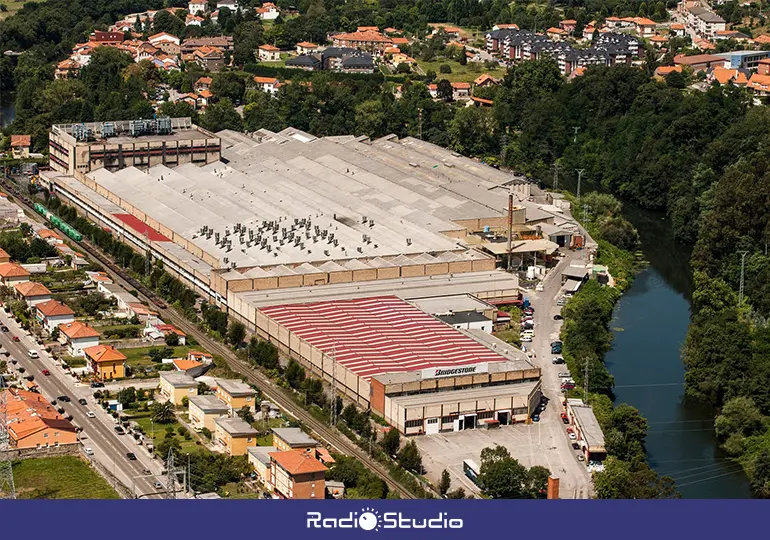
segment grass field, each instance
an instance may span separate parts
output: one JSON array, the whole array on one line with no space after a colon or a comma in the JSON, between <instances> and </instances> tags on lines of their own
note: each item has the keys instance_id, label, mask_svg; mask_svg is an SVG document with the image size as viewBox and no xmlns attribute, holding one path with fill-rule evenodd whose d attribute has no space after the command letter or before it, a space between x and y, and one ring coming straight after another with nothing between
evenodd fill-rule
<instances>
[{"instance_id":1,"label":"grass field","mask_svg":"<svg viewBox=\"0 0 770 540\"><path fill-rule=\"evenodd\" d=\"M72 456L31 459L15 462L13 466L14 480L18 498L25 499L119 499L118 495L106 481L84 461Z\"/></svg>"},{"instance_id":2,"label":"grass field","mask_svg":"<svg viewBox=\"0 0 770 540\"><path fill-rule=\"evenodd\" d=\"M166 344L160 344L153 347L129 348L121 349L120 352L124 354L127 358L126 362L135 372L147 366L152 366L156 367L160 365L152 361L148 353L151 348L164 348ZM186 358L189 350L195 350L190 346L178 346L173 348L172 358Z\"/></svg>"},{"instance_id":3,"label":"grass field","mask_svg":"<svg viewBox=\"0 0 770 540\"><path fill-rule=\"evenodd\" d=\"M170 424L154 424L154 443L156 447L166 436L166 427L172 427L176 438L180 441L182 453L190 453L195 452L200 449L206 451L205 447L196 444L196 438L194 434L191 440L185 440L183 436L179 436L177 429L182 425L176 421ZM150 412L135 412L137 413L126 414L129 420L137 423L143 430L146 437L151 438L153 425L152 425Z\"/></svg>"},{"instance_id":4,"label":"grass field","mask_svg":"<svg viewBox=\"0 0 770 540\"><path fill-rule=\"evenodd\" d=\"M492 77L501 78L505 76L506 70L502 68L487 69L481 64L469 62L464 66L453 60L444 59L427 62L418 60L418 64L424 72L431 70L437 74L437 80L446 79L452 82L473 82L477 77L483 73L489 73ZM440 72L440 66L444 64L448 65L452 68L452 73L444 74Z\"/></svg>"},{"instance_id":5,"label":"grass field","mask_svg":"<svg viewBox=\"0 0 770 540\"><path fill-rule=\"evenodd\" d=\"M0 4L5 5L8 10L0 12L0 20L8 17L12 15L17 11L20 10L23 5L27 0L1 0Z\"/></svg>"}]
</instances>

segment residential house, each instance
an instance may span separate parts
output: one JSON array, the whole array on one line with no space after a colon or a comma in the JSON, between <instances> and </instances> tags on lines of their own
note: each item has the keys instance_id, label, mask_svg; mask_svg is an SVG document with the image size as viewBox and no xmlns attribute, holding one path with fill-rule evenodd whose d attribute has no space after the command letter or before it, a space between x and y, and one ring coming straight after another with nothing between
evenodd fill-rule
<instances>
[{"instance_id":1,"label":"residential house","mask_svg":"<svg viewBox=\"0 0 770 540\"><path fill-rule=\"evenodd\" d=\"M188 12L192 15L206 14L208 4L207 0L190 0L188 3Z\"/></svg>"},{"instance_id":2,"label":"residential house","mask_svg":"<svg viewBox=\"0 0 770 540\"><path fill-rule=\"evenodd\" d=\"M54 447L79 444L76 428L61 416L57 411L41 394L17 389L9 389L3 406L10 448L29 449Z\"/></svg>"},{"instance_id":3,"label":"residential house","mask_svg":"<svg viewBox=\"0 0 770 540\"><path fill-rule=\"evenodd\" d=\"M296 50L298 55L307 54L312 54L320 52L320 48L317 44L310 42L303 41L296 44Z\"/></svg>"},{"instance_id":4,"label":"residential house","mask_svg":"<svg viewBox=\"0 0 770 540\"><path fill-rule=\"evenodd\" d=\"M365 53L361 53L354 55L348 56L342 59L341 66L341 71L348 73L373 73L375 70L375 66L372 55Z\"/></svg>"},{"instance_id":5,"label":"residential house","mask_svg":"<svg viewBox=\"0 0 770 540\"><path fill-rule=\"evenodd\" d=\"M353 48L366 51L373 53L381 53L385 48L393 43L392 39L375 30L368 30L364 31L358 31L350 33L339 33L331 36L331 41L335 47L349 48Z\"/></svg>"},{"instance_id":6,"label":"residential house","mask_svg":"<svg viewBox=\"0 0 770 540\"><path fill-rule=\"evenodd\" d=\"M15 295L21 300L25 301L29 307L33 307L38 304L52 299L52 294L50 290L42 284L37 282L27 281L25 282L14 284Z\"/></svg>"},{"instance_id":7,"label":"residential house","mask_svg":"<svg viewBox=\"0 0 770 540\"><path fill-rule=\"evenodd\" d=\"M548 38L554 41L561 41L567 37L568 37L569 33L561 28L551 27L546 30L546 34Z\"/></svg>"},{"instance_id":8,"label":"residential house","mask_svg":"<svg viewBox=\"0 0 770 540\"><path fill-rule=\"evenodd\" d=\"M211 395L198 395L189 397L188 414L190 423L194 430L201 431L204 427L213 434L216 430L215 421L216 418L228 415L229 411L228 406L216 397Z\"/></svg>"},{"instance_id":9,"label":"residential house","mask_svg":"<svg viewBox=\"0 0 770 540\"><path fill-rule=\"evenodd\" d=\"M189 399L197 395L197 389L198 383L191 377L184 372L174 371L160 373L160 395L166 400L177 406L182 404L182 398L186 397Z\"/></svg>"},{"instance_id":10,"label":"residential house","mask_svg":"<svg viewBox=\"0 0 770 540\"><path fill-rule=\"evenodd\" d=\"M194 90L197 94L203 90L210 90L213 80L211 77L204 76L199 78L194 85Z\"/></svg>"},{"instance_id":11,"label":"residential house","mask_svg":"<svg viewBox=\"0 0 770 540\"><path fill-rule=\"evenodd\" d=\"M190 350L188 353L188 360L196 361L205 364L209 364L213 363L213 356L210 354L205 352Z\"/></svg>"},{"instance_id":12,"label":"residential house","mask_svg":"<svg viewBox=\"0 0 770 540\"><path fill-rule=\"evenodd\" d=\"M696 72L708 70L710 68L724 65L727 59L721 56L705 54L704 54L690 56L680 55L675 56L674 61L675 65L689 66Z\"/></svg>"},{"instance_id":13,"label":"residential house","mask_svg":"<svg viewBox=\"0 0 770 540\"><path fill-rule=\"evenodd\" d=\"M278 495L288 499L325 499L325 472L329 469L311 455L298 451L270 452L271 464L271 486Z\"/></svg>"},{"instance_id":14,"label":"residential house","mask_svg":"<svg viewBox=\"0 0 770 540\"><path fill-rule=\"evenodd\" d=\"M237 12L239 8L238 0L218 0L216 4L217 10L220 10L224 8L228 9L233 13Z\"/></svg>"},{"instance_id":15,"label":"residential house","mask_svg":"<svg viewBox=\"0 0 770 540\"><path fill-rule=\"evenodd\" d=\"M391 37L394 36L399 36L403 35L403 31L392 27L388 27L383 30L384 35Z\"/></svg>"},{"instance_id":16,"label":"residential house","mask_svg":"<svg viewBox=\"0 0 770 540\"><path fill-rule=\"evenodd\" d=\"M578 21L571 19L566 19L559 22L559 27L570 35L574 32Z\"/></svg>"},{"instance_id":17,"label":"residential house","mask_svg":"<svg viewBox=\"0 0 770 540\"><path fill-rule=\"evenodd\" d=\"M270 94L275 95L278 91L280 84L278 79L271 77L266 77L256 76L252 79L256 85L257 89Z\"/></svg>"},{"instance_id":18,"label":"residential house","mask_svg":"<svg viewBox=\"0 0 770 540\"><path fill-rule=\"evenodd\" d=\"M516 24L511 23L509 24L505 24L499 23L501 24L495 24L492 28L493 31L499 30L503 30L512 29L519 30L519 26Z\"/></svg>"},{"instance_id":19,"label":"residential house","mask_svg":"<svg viewBox=\"0 0 770 540\"><path fill-rule=\"evenodd\" d=\"M30 273L18 264L9 262L0 264L0 283L8 287L12 287L16 284L29 281Z\"/></svg>"},{"instance_id":20,"label":"residential house","mask_svg":"<svg viewBox=\"0 0 770 540\"><path fill-rule=\"evenodd\" d=\"M299 450L304 450L313 449L320 445L319 443L299 428L273 428L273 444L278 451Z\"/></svg>"},{"instance_id":21,"label":"residential house","mask_svg":"<svg viewBox=\"0 0 770 540\"><path fill-rule=\"evenodd\" d=\"M682 65L677 65L675 66L661 66L657 67L654 73L654 77L661 77L661 78L665 77L671 73L674 72L682 73L683 70Z\"/></svg>"},{"instance_id":22,"label":"residential house","mask_svg":"<svg viewBox=\"0 0 770 540\"><path fill-rule=\"evenodd\" d=\"M0 264L9 263L10 261L10 256L4 249L0 248ZM7 200L5 197L0 197L0 199Z\"/></svg>"},{"instance_id":23,"label":"residential house","mask_svg":"<svg viewBox=\"0 0 770 540\"><path fill-rule=\"evenodd\" d=\"M651 43L657 48L663 47L664 46L668 43L668 39L666 37L659 35L653 35L653 36L649 38Z\"/></svg>"},{"instance_id":24,"label":"residential house","mask_svg":"<svg viewBox=\"0 0 770 540\"><path fill-rule=\"evenodd\" d=\"M394 46L398 46L399 47L403 45L407 45L409 44L409 40L407 38L403 37L394 37L391 39L393 47Z\"/></svg>"},{"instance_id":25,"label":"residential house","mask_svg":"<svg viewBox=\"0 0 770 540\"><path fill-rule=\"evenodd\" d=\"M760 46L765 45L769 45L770 43L770 35L767 34L763 34L754 38L753 37L754 44Z\"/></svg>"},{"instance_id":26,"label":"residential house","mask_svg":"<svg viewBox=\"0 0 770 540\"><path fill-rule=\"evenodd\" d=\"M155 340L165 339L169 334L176 334L178 337L178 341L179 345L186 345L186 334L175 326L170 324L166 324L161 321L148 319L143 330L143 335L146 339Z\"/></svg>"},{"instance_id":27,"label":"residential house","mask_svg":"<svg viewBox=\"0 0 770 540\"><path fill-rule=\"evenodd\" d=\"M94 42L100 45L120 43L124 41L125 37L123 32L115 31L97 31L92 32L89 37L89 41Z\"/></svg>"},{"instance_id":28,"label":"residential house","mask_svg":"<svg viewBox=\"0 0 770 540\"><path fill-rule=\"evenodd\" d=\"M298 56L286 59L285 67L295 69L299 69L307 71L312 71L321 69L321 60L314 55L298 55Z\"/></svg>"},{"instance_id":29,"label":"residential house","mask_svg":"<svg viewBox=\"0 0 770 540\"><path fill-rule=\"evenodd\" d=\"M187 38L181 43L180 47L182 55L191 54L201 47L212 47L220 49L224 52L233 52L233 36L215 36L213 37Z\"/></svg>"},{"instance_id":30,"label":"residential house","mask_svg":"<svg viewBox=\"0 0 770 540\"><path fill-rule=\"evenodd\" d=\"M276 47L269 44L263 44L258 47L258 58L260 61L271 62L278 62L281 60L280 55L280 49Z\"/></svg>"},{"instance_id":31,"label":"residential house","mask_svg":"<svg viewBox=\"0 0 770 540\"><path fill-rule=\"evenodd\" d=\"M224 54L223 50L215 47L204 46L195 50L193 54L196 63L205 70L211 72L218 72L224 68Z\"/></svg>"},{"instance_id":32,"label":"residential house","mask_svg":"<svg viewBox=\"0 0 770 540\"><path fill-rule=\"evenodd\" d=\"M753 73L746 87L752 90L756 94L762 96L766 96L770 95L770 75L766 75L757 73Z\"/></svg>"},{"instance_id":33,"label":"residential house","mask_svg":"<svg viewBox=\"0 0 770 540\"><path fill-rule=\"evenodd\" d=\"M236 417L220 417L214 420L215 424L215 428L213 440L216 446L227 455L235 456L246 455L248 447L257 446L257 430L240 418Z\"/></svg>"},{"instance_id":34,"label":"residential house","mask_svg":"<svg viewBox=\"0 0 770 540\"><path fill-rule=\"evenodd\" d=\"M183 358L172 359L172 364L176 370L176 371L183 372L189 375L194 378L195 377L195 373L199 367L204 365L200 362Z\"/></svg>"},{"instance_id":35,"label":"residential house","mask_svg":"<svg viewBox=\"0 0 770 540\"><path fill-rule=\"evenodd\" d=\"M270 2L264 2L261 7L256 8L256 12L261 20L274 20L278 18L280 14L280 10L274 3Z\"/></svg>"},{"instance_id":36,"label":"residential house","mask_svg":"<svg viewBox=\"0 0 770 540\"><path fill-rule=\"evenodd\" d=\"M279 450L274 446L253 446L247 448L247 455L249 464L253 467L259 481L264 487L269 487L271 478L271 459L269 454Z\"/></svg>"},{"instance_id":37,"label":"residential house","mask_svg":"<svg viewBox=\"0 0 770 540\"><path fill-rule=\"evenodd\" d=\"M64 239L57 232L50 229L44 228L36 231L35 235L39 238L54 246L64 244Z\"/></svg>"},{"instance_id":38,"label":"residential house","mask_svg":"<svg viewBox=\"0 0 770 540\"><path fill-rule=\"evenodd\" d=\"M96 378L103 381L108 380L117 379L125 377L126 356L110 345L98 345L90 347L84 348L83 352L89 368L94 374Z\"/></svg>"},{"instance_id":39,"label":"residential house","mask_svg":"<svg viewBox=\"0 0 770 540\"><path fill-rule=\"evenodd\" d=\"M55 69L55 79L67 79L76 77L80 74L81 65L77 62L70 58L68 58L58 63Z\"/></svg>"},{"instance_id":40,"label":"residential house","mask_svg":"<svg viewBox=\"0 0 770 540\"><path fill-rule=\"evenodd\" d=\"M672 23L669 27L669 32L673 35L677 37L684 37L686 34L684 25L680 23Z\"/></svg>"},{"instance_id":41,"label":"residential house","mask_svg":"<svg viewBox=\"0 0 770 540\"><path fill-rule=\"evenodd\" d=\"M11 150L13 159L24 159L29 158L31 143L31 135L11 135Z\"/></svg>"},{"instance_id":42,"label":"residential house","mask_svg":"<svg viewBox=\"0 0 770 540\"><path fill-rule=\"evenodd\" d=\"M116 299L118 310L128 313L130 310L132 304L140 303L138 298L125 290L120 285L110 282L101 281L97 283L97 290L103 294L109 299Z\"/></svg>"},{"instance_id":43,"label":"residential house","mask_svg":"<svg viewBox=\"0 0 770 540\"><path fill-rule=\"evenodd\" d=\"M216 397L223 401L230 409L231 414L235 413L246 405L253 413L255 411L256 391L247 384L237 379L219 379L216 392Z\"/></svg>"},{"instance_id":44,"label":"residential house","mask_svg":"<svg viewBox=\"0 0 770 540\"><path fill-rule=\"evenodd\" d=\"M98 345L100 334L90 326L82 322L76 320L68 323L60 323L58 326L60 333L59 342L66 346L70 356L84 356L84 349Z\"/></svg>"},{"instance_id":45,"label":"residential house","mask_svg":"<svg viewBox=\"0 0 770 540\"><path fill-rule=\"evenodd\" d=\"M740 69L729 69L721 66L717 66L710 71L707 75L707 80L711 82L715 81L722 85L731 84L737 86L747 86L749 82L747 75L746 76L747 71Z\"/></svg>"},{"instance_id":46,"label":"residential house","mask_svg":"<svg viewBox=\"0 0 770 540\"><path fill-rule=\"evenodd\" d=\"M657 24L653 21L647 18L642 17L634 18L634 22L636 34L642 37L650 37L654 35L656 30Z\"/></svg>"},{"instance_id":47,"label":"residential house","mask_svg":"<svg viewBox=\"0 0 770 540\"><path fill-rule=\"evenodd\" d=\"M726 21L708 8L700 6L695 6L687 9L687 26L696 34L702 38L711 38L717 35L718 32L726 30Z\"/></svg>"},{"instance_id":48,"label":"residential house","mask_svg":"<svg viewBox=\"0 0 770 540\"><path fill-rule=\"evenodd\" d=\"M753 42L752 37L743 33L738 31L732 30L724 30L720 31L717 31L713 38L713 39L717 41L722 40L729 40L731 39L741 43Z\"/></svg>"},{"instance_id":49,"label":"residential house","mask_svg":"<svg viewBox=\"0 0 770 540\"><path fill-rule=\"evenodd\" d=\"M187 26L201 26L204 20L202 17L196 15L190 14L186 15L185 24Z\"/></svg>"},{"instance_id":50,"label":"residential house","mask_svg":"<svg viewBox=\"0 0 770 540\"><path fill-rule=\"evenodd\" d=\"M770 75L770 58L766 59L763 59L758 62L757 67L757 73L761 75Z\"/></svg>"},{"instance_id":51,"label":"residential house","mask_svg":"<svg viewBox=\"0 0 770 540\"><path fill-rule=\"evenodd\" d=\"M469 100L471 93L471 84L467 82L452 82L451 84L453 92L453 99L457 101L460 100Z\"/></svg>"},{"instance_id":52,"label":"residential house","mask_svg":"<svg viewBox=\"0 0 770 540\"><path fill-rule=\"evenodd\" d=\"M149 37L148 39L149 43L158 48L167 54L172 55L179 55L181 50L180 47L180 39L176 36L164 32L160 32Z\"/></svg>"},{"instance_id":53,"label":"residential house","mask_svg":"<svg viewBox=\"0 0 770 540\"><path fill-rule=\"evenodd\" d=\"M462 40L462 30L459 28L450 26L446 26L441 24L433 24L434 28L431 35L434 35L442 31L451 39L458 40Z\"/></svg>"},{"instance_id":54,"label":"residential house","mask_svg":"<svg viewBox=\"0 0 770 540\"><path fill-rule=\"evenodd\" d=\"M74 312L66 304L52 299L47 301L42 302L35 304L35 312L36 318L50 335L60 324L67 324L75 321Z\"/></svg>"},{"instance_id":55,"label":"residential house","mask_svg":"<svg viewBox=\"0 0 770 540\"><path fill-rule=\"evenodd\" d=\"M474 87L483 88L494 86L497 86L500 82L500 80L493 77L486 72L475 79L473 83Z\"/></svg>"}]
</instances>

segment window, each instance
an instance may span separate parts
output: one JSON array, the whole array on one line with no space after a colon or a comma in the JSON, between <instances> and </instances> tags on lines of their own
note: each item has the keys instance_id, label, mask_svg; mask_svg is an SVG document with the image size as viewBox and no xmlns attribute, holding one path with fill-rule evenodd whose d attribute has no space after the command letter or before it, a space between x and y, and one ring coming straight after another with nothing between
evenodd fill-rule
<instances>
[{"instance_id":1,"label":"window","mask_svg":"<svg viewBox=\"0 0 770 540\"><path fill-rule=\"evenodd\" d=\"M423 421L421 420L408 420L404 423L406 428L414 427L418 427L422 425Z\"/></svg>"},{"instance_id":2,"label":"window","mask_svg":"<svg viewBox=\"0 0 770 540\"><path fill-rule=\"evenodd\" d=\"M432 419L428 419L427 422L429 424L434 424L438 423L438 418L430 418Z\"/></svg>"},{"instance_id":3,"label":"window","mask_svg":"<svg viewBox=\"0 0 770 540\"><path fill-rule=\"evenodd\" d=\"M477 415L477 419L480 419L478 420L493 418L495 413L493 412L495 411L482 411L484 412L479 412Z\"/></svg>"},{"instance_id":4,"label":"window","mask_svg":"<svg viewBox=\"0 0 770 540\"><path fill-rule=\"evenodd\" d=\"M247 397L246 401L249 402L252 400L252 397Z\"/></svg>"},{"instance_id":5,"label":"window","mask_svg":"<svg viewBox=\"0 0 770 540\"><path fill-rule=\"evenodd\" d=\"M48 433L44 433L44 438L48 438L49 436L49 434Z\"/></svg>"},{"instance_id":6,"label":"window","mask_svg":"<svg viewBox=\"0 0 770 540\"><path fill-rule=\"evenodd\" d=\"M513 411L513 415L524 415L528 414L528 408L526 407L522 407L518 408L514 408Z\"/></svg>"},{"instance_id":7,"label":"window","mask_svg":"<svg viewBox=\"0 0 770 540\"><path fill-rule=\"evenodd\" d=\"M248 437L247 440L248 443L252 442L253 438L252 437Z\"/></svg>"},{"instance_id":8,"label":"window","mask_svg":"<svg viewBox=\"0 0 770 540\"><path fill-rule=\"evenodd\" d=\"M450 415L448 416L443 416L441 420L443 424L452 423L453 423L453 421L458 419L458 415Z\"/></svg>"}]
</instances>

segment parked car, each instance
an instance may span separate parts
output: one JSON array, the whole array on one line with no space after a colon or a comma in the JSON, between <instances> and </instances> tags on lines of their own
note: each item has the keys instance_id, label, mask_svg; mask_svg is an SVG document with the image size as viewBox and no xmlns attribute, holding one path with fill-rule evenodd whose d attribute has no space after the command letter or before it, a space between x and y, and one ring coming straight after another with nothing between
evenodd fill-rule
<instances>
[{"instance_id":1,"label":"parked car","mask_svg":"<svg viewBox=\"0 0 770 540\"><path fill-rule=\"evenodd\" d=\"M154 484L154 488L157 489L163 489L163 484L159 483L161 482L156 481Z\"/></svg>"},{"instance_id":2,"label":"parked car","mask_svg":"<svg viewBox=\"0 0 770 540\"><path fill-rule=\"evenodd\" d=\"M91 384L91 388L102 388L104 387L104 383L98 382L92 382Z\"/></svg>"},{"instance_id":3,"label":"parked car","mask_svg":"<svg viewBox=\"0 0 770 540\"><path fill-rule=\"evenodd\" d=\"M564 358L559 356L560 357L554 357L552 360L552 364L564 364L565 362Z\"/></svg>"},{"instance_id":4,"label":"parked car","mask_svg":"<svg viewBox=\"0 0 770 540\"><path fill-rule=\"evenodd\" d=\"M532 421L535 422L539 422L540 418L539 415L536 414L532 416Z\"/></svg>"},{"instance_id":5,"label":"parked car","mask_svg":"<svg viewBox=\"0 0 770 540\"><path fill-rule=\"evenodd\" d=\"M70 402L71 400L68 396L64 395L57 397L58 402L59 401L66 402Z\"/></svg>"},{"instance_id":6,"label":"parked car","mask_svg":"<svg viewBox=\"0 0 770 540\"><path fill-rule=\"evenodd\" d=\"M18 336L13 336L12 339L15 342L19 342L20 340Z\"/></svg>"},{"instance_id":7,"label":"parked car","mask_svg":"<svg viewBox=\"0 0 770 540\"><path fill-rule=\"evenodd\" d=\"M42 372L42 374L46 376L50 376L50 371L47 369L43 369Z\"/></svg>"},{"instance_id":8,"label":"parked car","mask_svg":"<svg viewBox=\"0 0 770 540\"><path fill-rule=\"evenodd\" d=\"M86 416L89 418L95 418L96 414L91 411L87 411Z\"/></svg>"},{"instance_id":9,"label":"parked car","mask_svg":"<svg viewBox=\"0 0 770 540\"><path fill-rule=\"evenodd\" d=\"M568 433L568 435L569 439L574 440L577 438L575 434L573 433Z\"/></svg>"},{"instance_id":10,"label":"parked car","mask_svg":"<svg viewBox=\"0 0 770 540\"><path fill-rule=\"evenodd\" d=\"M9 332L9 331L8 327L4 326L2 326L1 328L0 326L0 330L2 330L2 332Z\"/></svg>"},{"instance_id":11,"label":"parked car","mask_svg":"<svg viewBox=\"0 0 770 540\"><path fill-rule=\"evenodd\" d=\"M571 375L569 371L564 371L566 372L560 372L558 373L558 377L563 378L567 378L571 377Z\"/></svg>"},{"instance_id":12,"label":"parked car","mask_svg":"<svg viewBox=\"0 0 770 540\"><path fill-rule=\"evenodd\" d=\"M553 320L563 320L563 316L559 314L555 314L553 317Z\"/></svg>"},{"instance_id":13,"label":"parked car","mask_svg":"<svg viewBox=\"0 0 770 540\"><path fill-rule=\"evenodd\" d=\"M39 358L39 353L35 350L34 349L28 351L28 355L31 359L35 359Z\"/></svg>"},{"instance_id":14,"label":"parked car","mask_svg":"<svg viewBox=\"0 0 770 540\"><path fill-rule=\"evenodd\" d=\"M577 442L573 442L572 444L572 448L576 450L579 450L579 444Z\"/></svg>"},{"instance_id":15,"label":"parked car","mask_svg":"<svg viewBox=\"0 0 770 540\"><path fill-rule=\"evenodd\" d=\"M561 384L561 389L564 390L571 390L575 388L575 383L573 382L565 382Z\"/></svg>"},{"instance_id":16,"label":"parked car","mask_svg":"<svg viewBox=\"0 0 770 540\"><path fill-rule=\"evenodd\" d=\"M552 345L551 348L551 354L556 354L558 355L562 353L562 347L561 345L555 346Z\"/></svg>"},{"instance_id":17,"label":"parked car","mask_svg":"<svg viewBox=\"0 0 770 540\"><path fill-rule=\"evenodd\" d=\"M117 434L120 435L124 435L126 432L124 428L120 426L116 426L114 429Z\"/></svg>"},{"instance_id":18,"label":"parked car","mask_svg":"<svg viewBox=\"0 0 770 540\"><path fill-rule=\"evenodd\" d=\"M585 461L585 458L583 454L581 452L577 457L578 461L582 461L581 462Z\"/></svg>"},{"instance_id":19,"label":"parked car","mask_svg":"<svg viewBox=\"0 0 770 540\"><path fill-rule=\"evenodd\" d=\"M83 398L81 398L77 401L82 405L87 405L87 400Z\"/></svg>"},{"instance_id":20,"label":"parked car","mask_svg":"<svg viewBox=\"0 0 770 540\"><path fill-rule=\"evenodd\" d=\"M570 422L568 418L564 417L563 416L562 420L564 424L569 424L569 422Z\"/></svg>"},{"instance_id":21,"label":"parked car","mask_svg":"<svg viewBox=\"0 0 770 540\"><path fill-rule=\"evenodd\" d=\"M520 339L521 342L531 342L533 341L533 337L529 335L522 335Z\"/></svg>"},{"instance_id":22,"label":"parked car","mask_svg":"<svg viewBox=\"0 0 770 540\"><path fill-rule=\"evenodd\" d=\"M127 458L132 461L136 461L137 459L137 458L135 454L131 452L126 453L126 455Z\"/></svg>"},{"instance_id":23,"label":"parked car","mask_svg":"<svg viewBox=\"0 0 770 540\"><path fill-rule=\"evenodd\" d=\"M89 447L85 447L84 449L84 453L87 455L93 455L94 453L94 451Z\"/></svg>"}]
</instances>

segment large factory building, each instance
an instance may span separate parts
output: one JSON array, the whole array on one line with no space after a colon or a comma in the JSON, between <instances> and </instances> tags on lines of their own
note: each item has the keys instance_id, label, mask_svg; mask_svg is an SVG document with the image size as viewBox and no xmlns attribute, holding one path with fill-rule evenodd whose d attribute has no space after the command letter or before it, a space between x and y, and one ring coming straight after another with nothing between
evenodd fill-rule
<instances>
[{"instance_id":1,"label":"large factory building","mask_svg":"<svg viewBox=\"0 0 770 540\"><path fill-rule=\"evenodd\" d=\"M269 306L259 309L257 316L257 332L304 365L308 370L363 407L369 407L406 435L427 434L476 428L492 422L503 424L525 421L540 402L540 370L529 363L524 353L480 330L461 331L451 327L395 296L375 297L313 303Z\"/></svg>"}]
</instances>

